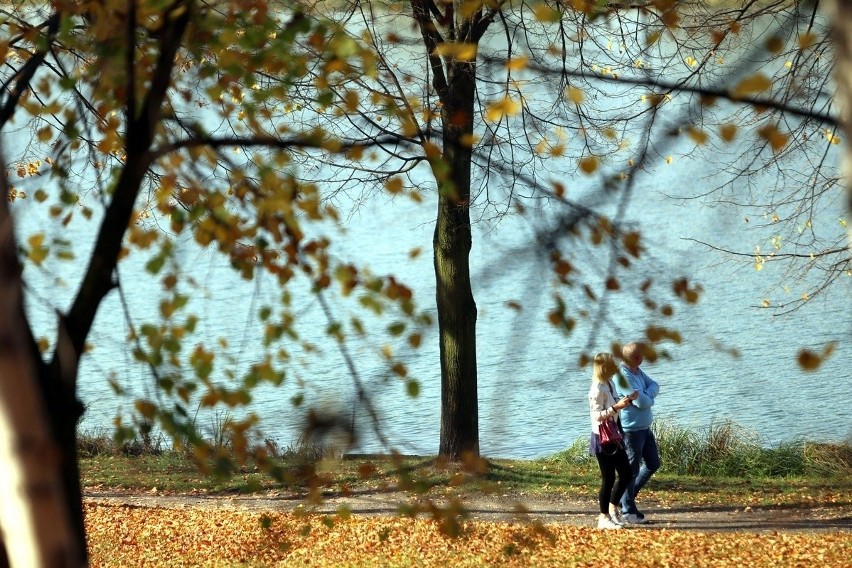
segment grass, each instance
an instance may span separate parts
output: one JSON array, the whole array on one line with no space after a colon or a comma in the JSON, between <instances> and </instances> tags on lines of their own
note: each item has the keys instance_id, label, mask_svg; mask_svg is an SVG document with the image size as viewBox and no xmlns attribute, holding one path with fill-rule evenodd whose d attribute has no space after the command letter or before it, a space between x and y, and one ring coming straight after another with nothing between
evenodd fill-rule
<instances>
[{"instance_id":1,"label":"grass","mask_svg":"<svg viewBox=\"0 0 852 568\"><path fill-rule=\"evenodd\" d=\"M318 492L346 492L400 489L420 493L448 492L468 496L486 493L522 495L550 495L588 497L600 483L596 461L587 454L587 440L579 440L568 449L548 457L530 460L470 460L459 465L428 457L382 456L353 456L331 459L323 448L307 446L280 449L271 441L265 442L270 459L262 465L217 467L215 462L199 463L189 452L168 450L161 439L115 445L104 435L79 437L81 476L83 486L169 493L252 493L267 491ZM833 499L838 494L852 495L852 444L821 444L805 441L786 443L773 448L761 446L757 437L732 423L713 424L705 431L683 430L663 422L654 424L663 465L647 489L663 500L695 499L697 493L717 503L766 499L775 502L814 499Z\"/></svg>"}]
</instances>

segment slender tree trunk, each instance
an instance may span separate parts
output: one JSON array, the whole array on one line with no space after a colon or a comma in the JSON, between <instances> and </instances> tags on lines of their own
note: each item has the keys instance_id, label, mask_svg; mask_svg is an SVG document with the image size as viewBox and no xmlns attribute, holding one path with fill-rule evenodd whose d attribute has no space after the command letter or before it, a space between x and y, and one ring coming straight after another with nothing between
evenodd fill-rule
<instances>
[{"instance_id":1,"label":"slender tree trunk","mask_svg":"<svg viewBox=\"0 0 852 568\"><path fill-rule=\"evenodd\" d=\"M73 439L76 417L71 424L71 454L55 439L56 420L46 402L41 373L43 369L25 317L23 303L23 290L12 222L6 197L5 175L0 181L2 189L0 200L0 464L0 530L4 550L0 555L0 564L21 567L85 566L86 550L78 474L69 488L65 474L70 464L77 473ZM70 416L74 405L64 401L64 415Z\"/></svg>"},{"instance_id":2,"label":"slender tree trunk","mask_svg":"<svg viewBox=\"0 0 852 568\"><path fill-rule=\"evenodd\" d=\"M447 96L442 109L444 157L450 171L443 176L437 172L439 193L437 219L433 241L439 333L442 389L439 455L456 460L466 455L479 456L478 404L476 350L476 323L477 311L470 283L469 256L472 244L470 214L471 138L475 88L475 62L455 61L449 67Z\"/></svg>"},{"instance_id":3,"label":"slender tree trunk","mask_svg":"<svg viewBox=\"0 0 852 568\"><path fill-rule=\"evenodd\" d=\"M852 0L828 0L822 4L832 24L832 40L835 52L834 80L836 84L836 100L839 108L845 146L843 164L844 175L846 179L847 197L847 209L852 215ZM848 241L852 248L852 223L848 227Z\"/></svg>"}]
</instances>

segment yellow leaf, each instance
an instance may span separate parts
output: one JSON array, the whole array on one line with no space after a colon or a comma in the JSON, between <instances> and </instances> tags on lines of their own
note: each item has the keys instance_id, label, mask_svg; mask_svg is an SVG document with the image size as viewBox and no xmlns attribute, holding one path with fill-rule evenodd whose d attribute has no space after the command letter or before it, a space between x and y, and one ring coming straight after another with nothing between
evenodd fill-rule
<instances>
[{"instance_id":1,"label":"yellow leaf","mask_svg":"<svg viewBox=\"0 0 852 568\"><path fill-rule=\"evenodd\" d=\"M645 42L646 46L650 46L656 43L660 39L661 35L661 31L656 31L649 34L646 38Z\"/></svg>"},{"instance_id":2,"label":"yellow leaf","mask_svg":"<svg viewBox=\"0 0 852 568\"><path fill-rule=\"evenodd\" d=\"M463 61L471 61L475 59L477 54L477 44L462 42L445 42L438 45L435 50L435 54L441 56Z\"/></svg>"},{"instance_id":3,"label":"yellow leaf","mask_svg":"<svg viewBox=\"0 0 852 568\"><path fill-rule=\"evenodd\" d=\"M535 17L539 22L548 23L558 23L561 19L561 14L557 9L549 7L544 2L540 2L535 5L534 11Z\"/></svg>"},{"instance_id":4,"label":"yellow leaf","mask_svg":"<svg viewBox=\"0 0 852 568\"><path fill-rule=\"evenodd\" d=\"M474 17L483 6L485 0L467 0L458 6L459 14L463 20L468 20Z\"/></svg>"},{"instance_id":5,"label":"yellow leaf","mask_svg":"<svg viewBox=\"0 0 852 568\"><path fill-rule=\"evenodd\" d=\"M692 67L696 66L698 62L694 57L690 56L689 56L684 60L687 66Z\"/></svg>"},{"instance_id":6,"label":"yellow leaf","mask_svg":"<svg viewBox=\"0 0 852 568\"><path fill-rule=\"evenodd\" d=\"M506 68L509 70L521 70L526 68L528 64L528 58L525 56L520 56L509 59L506 64Z\"/></svg>"},{"instance_id":7,"label":"yellow leaf","mask_svg":"<svg viewBox=\"0 0 852 568\"><path fill-rule=\"evenodd\" d=\"M772 84L771 80L760 72L743 80L731 91L731 95L736 98L740 98L746 96L762 92L770 88Z\"/></svg>"},{"instance_id":8,"label":"yellow leaf","mask_svg":"<svg viewBox=\"0 0 852 568\"><path fill-rule=\"evenodd\" d=\"M586 174L592 174L597 170L599 165L599 161L597 157L592 156L588 156L580 160L579 165L582 172Z\"/></svg>"},{"instance_id":9,"label":"yellow leaf","mask_svg":"<svg viewBox=\"0 0 852 568\"><path fill-rule=\"evenodd\" d=\"M486 118L490 121L495 122L500 120L505 116L511 116L520 112L521 108L521 104L513 99L507 97L494 103L489 104L486 110Z\"/></svg>"},{"instance_id":10,"label":"yellow leaf","mask_svg":"<svg viewBox=\"0 0 852 568\"><path fill-rule=\"evenodd\" d=\"M566 96L569 100L578 105L582 104L584 100L584 95L583 91L575 87L568 87L566 90Z\"/></svg>"},{"instance_id":11,"label":"yellow leaf","mask_svg":"<svg viewBox=\"0 0 852 568\"><path fill-rule=\"evenodd\" d=\"M834 133L832 129L826 129L825 135L826 139L827 140L832 144L836 145L840 143L841 139L837 136Z\"/></svg>"},{"instance_id":12,"label":"yellow leaf","mask_svg":"<svg viewBox=\"0 0 852 568\"><path fill-rule=\"evenodd\" d=\"M28 255L28 259L36 265L39 266L47 257L49 253L49 247L46 246L44 242L45 238L44 234L36 234L29 237L27 241L30 247Z\"/></svg>"}]
</instances>

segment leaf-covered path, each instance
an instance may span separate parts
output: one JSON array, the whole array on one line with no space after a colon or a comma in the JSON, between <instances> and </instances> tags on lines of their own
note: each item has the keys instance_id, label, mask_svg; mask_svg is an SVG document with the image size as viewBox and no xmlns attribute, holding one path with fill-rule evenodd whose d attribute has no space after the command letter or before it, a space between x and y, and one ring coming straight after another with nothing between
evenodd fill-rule
<instances>
[{"instance_id":1,"label":"leaf-covered path","mask_svg":"<svg viewBox=\"0 0 852 568\"><path fill-rule=\"evenodd\" d=\"M643 527L619 531L601 531L594 528L594 501L575 501L518 495L508 499L501 496L466 500L464 516L455 515L452 503L411 502L401 494L375 493L328 498L313 506L288 495L224 496L89 493L85 507L92 567L169 566L263 566L398 567L575 566L611 565L693 567L773 567L845 566L852 555L852 512L847 504L768 508L708 505L678 507L649 503L646 511L653 522ZM414 518L398 515L400 502L421 510ZM429 512L430 505L450 505L449 510L441 508Z\"/></svg>"},{"instance_id":2,"label":"leaf-covered path","mask_svg":"<svg viewBox=\"0 0 852 568\"><path fill-rule=\"evenodd\" d=\"M272 492L249 495L165 495L155 491L147 492L98 491L91 490L86 493L88 503L174 509L229 510L291 512L322 515L339 515L343 510L347 515L380 516L397 516L401 513L416 513L423 518L435 512L435 508L445 511L454 504L446 499L423 499L396 492L364 491L347 495L331 494L314 503L299 495ZM852 506L844 499L833 503L830 499L825 502L804 501L763 505L744 503L669 503L658 500L645 500L643 504L650 523L635 529L646 530L662 529L691 531L818 532L848 532L852 537ZM556 495L536 496L521 494L466 496L453 511L465 519L473 521L560 524L591 527L595 521L596 502L591 495L587 500Z\"/></svg>"}]
</instances>

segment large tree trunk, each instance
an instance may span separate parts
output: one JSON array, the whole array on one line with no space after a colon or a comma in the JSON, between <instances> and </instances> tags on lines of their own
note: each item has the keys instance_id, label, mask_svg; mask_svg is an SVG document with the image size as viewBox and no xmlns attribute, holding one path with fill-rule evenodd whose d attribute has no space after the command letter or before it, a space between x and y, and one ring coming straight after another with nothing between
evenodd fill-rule
<instances>
[{"instance_id":1,"label":"large tree trunk","mask_svg":"<svg viewBox=\"0 0 852 568\"><path fill-rule=\"evenodd\" d=\"M4 175L0 181L0 327L0 464L0 529L4 551L0 551L0 564L23 567L85 566L87 555L75 451L74 432L76 417L64 424L71 429L62 444L57 443L55 435L58 417L52 415L45 398L41 373L45 366L41 364L24 314L21 268L18 262L13 227L6 196L6 181ZM72 394L71 401L64 400L62 419L72 415L75 401ZM70 453L64 446L69 438L71 446ZM74 476L69 485L68 471Z\"/></svg>"},{"instance_id":2,"label":"large tree trunk","mask_svg":"<svg viewBox=\"0 0 852 568\"><path fill-rule=\"evenodd\" d=\"M476 323L477 311L470 283L469 256L472 242L469 208L470 204L471 140L475 85L475 62L455 62L449 67L447 97L442 111L444 159L450 171L443 176L436 172L439 191L437 220L433 239L440 349L442 392L439 454L455 460L467 455L479 456L478 406L476 350Z\"/></svg>"}]
</instances>

